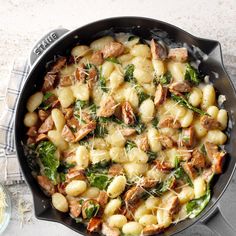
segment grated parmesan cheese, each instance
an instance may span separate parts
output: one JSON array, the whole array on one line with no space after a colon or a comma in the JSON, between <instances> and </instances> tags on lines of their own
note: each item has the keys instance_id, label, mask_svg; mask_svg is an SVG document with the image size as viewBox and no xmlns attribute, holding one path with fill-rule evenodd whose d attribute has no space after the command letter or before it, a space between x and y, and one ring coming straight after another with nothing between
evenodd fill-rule
<instances>
[{"instance_id":1,"label":"grated parmesan cheese","mask_svg":"<svg viewBox=\"0 0 236 236\"><path fill-rule=\"evenodd\" d=\"M2 224L4 219L5 210L7 206L6 199L6 195L2 187L0 187L0 224Z\"/></svg>"}]
</instances>

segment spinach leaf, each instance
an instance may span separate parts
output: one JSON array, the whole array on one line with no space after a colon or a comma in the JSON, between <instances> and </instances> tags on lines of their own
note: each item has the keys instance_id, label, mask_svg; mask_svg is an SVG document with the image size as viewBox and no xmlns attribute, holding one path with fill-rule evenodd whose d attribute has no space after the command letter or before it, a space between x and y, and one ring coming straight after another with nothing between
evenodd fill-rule
<instances>
[{"instance_id":1,"label":"spinach leaf","mask_svg":"<svg viewBox=\"0 0 236 236\"><path fill-rule=\"evenodd\" d=\"M87 219L91 219L92 217L96 216L99 210L100 206L98 203L94 203L93 201L90 201L88 206L85 210L86 216Z\"/></svg>"},{"instance_id":2,"label":"spinach leaf","mask_svg":"<svg viewBox=\"0 0 236 236\"><path fill-rule=\"evenodd\" d=\"M208 187L205 195L197 199L194 199L188 202L186 206L187 213L189 214L189 218L194 218L200 214L202 212L209 202L211 197L211 194L209 186Z\"/></svg>"},{"instance_id":3,"label":"spinach leaf","mask_svg":"<svg viewBox=\"0 0 236 236\"><path fill-rule=\"evenodd\" d=\"M107 175L98 173L91 173L88 177L89 182L92 187L96 187L100 189L101 190L102 190L106 189L110 182L111 182L111 177L110 179Z\"/></svg>"},{"instance_id":4,"label":"spinach leaf","mask_svg":"<svg viewBox=\"0 0 236 236\"><path fill-rule=\"evenodd\" d=\"M161 192L161 194L166 192L167 191L172 187L175 180L175 177L171 175L171 176L164 181L159 191L160 194Z\"/></svg>"},{"instance_id":5,"label":"spinach leaf","mask_svg":"<svg viewBox=\"0 0 236 236\"><path fill-rule=\"evenodd\" d=\"M188 63L186 67L186 69L184 79L195 85L198 85L201 81L199 77L198 71L194 68Z\"/></svg>"},{"instance_id":6,"label":"spinach leaf","mask_svg":"<svg viewBox=\"0 0 236 236\"><path fill-rule=\"evenodd\" d=\"M136 124L135 124L131 126L130 127L134 128L138 134L141 134L146 128L145 124L141 123L141 121L139 117L136 119Z\"/></svg>"},{"instance_id":7,"label":"spinach leaf","mask_svg":"<svg viewBox=\"0 0 236 236\"><path fill-rule=\"evenodd\" d=\"M102 74L102 66L99 72L99 79L98 77L99 81L99 85L102 91L104 92L108 92L108 88L106 86L106 79Z\"/></svg>"},{"instance_id":8,"label":"spinach leaf","mask_svg":"<svg viewBox=\"0 0 236 236\"><path fill-rule=\"evenodd\" d=\"M120 63L117 58L113 57L108 57L110 58L106 58L106 62L107 61L117 64L121 64Z\"/></svg>"},{"instance_id":9,"label":"spinach leaf","mask_svg":"<svg viewBox=\"0 0 236 236\"><path fill-rule=\"evenodd\" d=\"M48 101L50 97L55 96L54 94L50 92L46 92L43 97L43 98L42 102L40 106L43 110L48 110L52 105L50 101Z\"/></svg>"},{"instance_id":10,"label":"spinach leaf","mask_svg":"<svg viewBox=\"0 0 236 236\"><path fill-rule=\"evenodd\" d=\"M161 76L159 79L159 81L162 85L166 85L170 83L172 79L172 76L170 72L165 73L167 74Z\"/></svg>"},{"instance_id":11,"label":"spinach leaf","mask_svg":"<svg viewBox=\"0 0 236 236\"><path fill-rule=\"evenodd\" d=\"M37 150L39 157L44 167L44 172L47 177L55 183L57 183L58 174L57 169L59 167L60 163L59 159L55 156L56 148L56 147L52 142L48 141L44 141L38 144L36 151Z\"/></svg>"},{"instance_id":12,"label":"spinach leaf","mask_svg":"<svg viewBox=\"0 0 236 236\"><path fill-rule=\"evenodd\" d=\"M191 186L193 186L193 184L191 180L187 174L182 167L180 167L176 169L173 174L176 179L181 179L187 183Z\"/></svg>"},{"instance_id":13,"label":"spinach leaf","mask_svg":"<svg viewBox=\"0 0 236 236\"><path fill-rule=\"evenodd\" d=\"M184 98L179 96L172 93L171 96L171 97L174 101L178 102L178 104L187 108L201 115L208 115L207 113L200 109L193 106Z\"/></svg>"},{"instance_id":14,"label":"spinach leaf","mask_svg":"<svg viewBox=\"0 0 236 236\"><path fill-rule=\"evenodd\" d=\"M87 173L92 173L96 172L103 173L107 173L108 171L108 169L111 164L111 162L109 161L104 161L106 160L102 161L96 163L92 165L87 169Z\"/></svg>"},{"instance_id":15,"label":"spinach leaf","mask_svg":"<svg viewBox=\"0 0 236 236\"><path fill-rule=\"evenodd\" d=\"M126 66L125 71L124 80L128 82L134 82L135 80L134 75L133 77L134 70L135 68L133 64L130 64Z\"/></svg>"}]
</instances>

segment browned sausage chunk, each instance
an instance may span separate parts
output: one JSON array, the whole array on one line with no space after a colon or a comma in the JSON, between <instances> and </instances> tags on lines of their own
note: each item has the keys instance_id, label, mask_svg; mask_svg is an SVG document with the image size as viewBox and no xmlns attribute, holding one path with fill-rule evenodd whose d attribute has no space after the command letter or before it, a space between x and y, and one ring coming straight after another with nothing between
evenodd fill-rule
<instances>
[{"instance_id":1,"label":"browned sausage chunk","mask_svg":"<svg viewBox=\"0 0 236 236\"><path fill-rule=\"evenodd\" d=\"M191 125L191 127L182 129L182 144L185 146L190 147L194 144L195 132L194 134L194 129Z\"/></svg>"},{"instance_id":2,"label":"browned sausage chunk","mask_svg":"<svg viewBox=\"0 0 236 236\"><path fill-rule=\"evenodd\" d=\"M123 103L122 106L122 120L123 120L125 124L130 125L134 124L135 120L135 117L133 109L131 105L128 101L127 101Z\"/></svg>"},{"instance_id":3,"label":"browned sausage chunk","mask_svg":"<svg viewBox=\"0 0 236 236\"><path fill-rule=\"evenodd\" d=\"M66 125L65 124L62 130L62 133L61 134L64 139L68 142L73 142L75 138L74 134L73 133L70 128Z\"/></svg>"},{"instance_id":4,"label":"browned sausage chunk","mask_svg":"<svg viewBox=\"0 0 236 236\"><path fill-rule=\"evenodd\" d=\"M169 51L168 58L178 62L185 62L187 60L188 56L188 52L186 48L171 48Z\"/></svg>"},{"instance_id":5,"label":"browned sausage chunk","mask_svg":"<svg viewBox=\"0 0 236 236\"><path fill-rule=\"evenodd\" d=\"M151 42L150 47L151 49L152 59L157 60L164 60L166 58L166 54L165 50L159 43L155 43L154 39L152 39Z\"/></svg>"},{"instance_id":6,"label":"browned sausage chunk","mask_svg":"<svg viewBox=\"0 0 236 236\"><path fill-rule=\"evenodd\" d=\"M106 191L100 191L99 195L97 199L97 200L99 204L102 208L106 208L105 207L108 202L108 198L109 200L108 193L107 195Z\"/></svg>"},{"instance_id":7,"label":"browned sausage chunk","mask_svg":"<svg viewBox=\"0 0 236 236\"><path fill-rule=\"evenodd\" d=\"M168 210L170 215L173 216L173 215L178 213L180 209L180 204L179 200L177 196L176 196L172 198L168 201L167 206L168 204Z\"/></svg>"},{"instance_id":8,"label":"browned sausage chunk","mask_svg":"<svg viewBox=\"0 0 236 236\"><path fill-rule=\"evenodd\" d=\"M108 174L112 176L121 175L124 173L124 169L122 165L120 164L113 164L109 169Z\"/></svg>"},{"instance_id":9,"label":"browned sausage chunk","mask_svg":"<svg viewBox=\"0 0 236 236\"><path fill-rule=\"evenodd\" d=\"M140 201L142 196L145 191L144 189L139 186L133 186L135 187L131 187L125 194L124 201L125 199L126 205L130 206L134 205Z\"/></svg>"},{"instance_id":10,"label":"browned sausage chunk","mask_svg":"<svg viewBox=\"0 0 236 236\"><path fill-rule=\"evenodd\" d=\"M83 64L79 65L76 69L75 74L75 78L79 81L84 81L86 76L85 70L85 66L86 65Z\"/></svg>"},{"instance_id":11,"label":"browned sausage chunk","mask_svg":"<svg viewBox=\"0 0 236 236\"><path fill-rule=\"evenodd\" d=\"M164 103L166 99L167 95L167 88L162 86L160 83L157 87L157 89L155 93L154 103L157 107L158 106Z\"/></svg>"},{"instance_id":12,"label":"browned sausage chunk","mask_svg":"<svg viewBox=\"0 0 236 236\"><path fill-rule=\"evenodd\" d=\"M53 89L55 80L56 80L57 76L56 74L52 74L48 72L44 78L44 82L42 87L42 91L44 92L49 91Z\"/></svg>"},{"instance_id":13,"label":"browned sausage chunk","mask_svg":"<svg viewBox=\"0 0 236 236\"><path fill-rule=\"evenodd\" d=\"M197 174L195 169L193 167L191 163L183 163L182 166L185 172L187 173L191 180L195 179Z\"/></svg>"},{"instance_id":14,"label":"browned sausage chunk","mask_svg":"<svg viewBox=\"0 0 236 236\"><path fill-rule=\"evenodd\" d=\"M37 180L40 186L45 190L48 195L51 195L55 193L55 187L52 183L48 178L49 177L43 176L37 176Z\"/></svg>"},{"instance_id":15,"label":"browned sausage chunk","mask_svg":"<svg viewBox=\"0 0 236 236\"><path fill-rule=\"evenodd\" d=\"M116 42L111 42L106 45L105 46L102 50L103 56L104 58L113 57L117 57L123 53L125 49L124 45L122 43Z\"/></svg>"},{"instance_id":16,"label":"browned sausage chunk","mask_svg":"<svg viewBox=\"0 0 236 236\"><path fill-rule=\"evenodd\" d=\"M160 225L152 225L154 224L146 226L145 226L143 230L143 235L147 236L150 235L155 235L160 233L164 231L165 227Z\"/></svg>"},{"instance_id":17,"label":"browned sausage chunk","mask_svg":"<svg viewBox=\"0 0 236 236\"><path fill-rule=\"evenodd\" d=\"M61 57L57 59L57 60L52 67L50 71L51 72L56 73L60 71L66 64L66 59L65 57Z\"/></svg>"},{"instance_id":18,"label":"browned sausage chunk","mask_svg":"<svg viewBox=\"0 0 236 236\"><path fill-rule=\"evenodd\" d=\"M75 198L69 197L71 198L67 198L68 202L69 202L69 206L70 212L73 217L79 217L79 216L81 213L82 207L80 203Z\"/></svg>"},{"instance_id":19,"label":"browned sausage chunk","mask_svg":"<svg viewBox=\"0 0 236 236\"><path fill-rule=\"evenodd\" d=\"M160 135L159 138L159 140L161 144L164 148L172 148L175 144L173 140L169 137L165 135Z\"/></svg>"},{"instance_id":20,"label":"browned sausage chunk","mask_svg":"<svg viewBox=\"0 0 236 236\"><path fill-rule=\"evenodd\" d=\"M112 96L108 96L107 98L103 100L100 104L100 108L97 113L97 116L104 117L109 117L114 114L116 107L116 103Z\"/></svg>"},{"instance_id":21,"label":"browned sausage chunk","mask_svg":"<svg viewBox=\"0 0 236 236\"><path fill-rule=\"evenodd\" d=\"M37 143L44 140L48 140L48 136L45 134L39 134L36 139L36 143Z\"/></svg>"},{"instance_id":22,"label":"browned sausage chunk","mask_svg":"<svg viewBox=\"0 0 236 236\"><path fill-rule=\"evenodd\" d=\"M169 88L171 90L169 91L176 92L174 91L182 93L186 92L190 92L191 91L191 87L188 83L184 82L175 82L171 84Z\"/></svg>"},{"instance_id":23,"label":"browned sausage chunk","mask_svg":"<svg viewBox=\"0 0 236 236\"><path fill-rule=\"evenodd\" d=\"M150 148L149 147L148 139L146 134L141 134L143 135L138 135L135 140L135 142L138 148L142 150L142 151L146 151Z\"/></svg>"},{"instance_id":24,"label":"browned sausage chunk","mask_svg":"<svg viewBox=\"0 0 236 236\"><path fill-rule=\"evenodd\" d=\"M208 130L219 129L221 126L221 124L216 120L212 117L205 115L203 116L202 116L200 120L201 124L204 128Z\"/></svg>"},{"instance_id":25,"label":"browned sausage chunk","mask_svg":"<svg viewBox=\"0 0 236 236\"><path fill-rule=\"evenodd\" d=\"M30 137L36 137L37 135L37 127L35 126L33 126L29 128L27 132L27 135Z\"/></svg>"},{"instance_id":26,"label":"browned sausage chunk","mask_svg":"<svg viewBox=\"0 0 236 236\"><path fill-rule=\"evenodd\" d=\"M128 137L136 133L136 130L132 128L125 128L120 130L121 134L125 137Z\"/></svg>"},{"instance_id":27,"label":"browned sausage chunk","mask_svg":"<svg viewBox=\"0 0 236 236\"><path fill-rule=\"evenodd\" d=\"M157 169L163 171L170 171L173 169L173 165L172 167L171 164L167 162L162 161L164 162L162 162L158 160L157 160L154 162Z\"/></svg>"},{"instance_id":28,"label":"browned sausage chunk","mask_svg":"<svg viewBox=\"0 0 236 236\"><path fill-rule=\"evenodd\" d=\"M70 76L64 76L60 78L60 86L63 87L71 86L72 85L72 81Z\"/></svg>"},{"instance_id":29,"label":"browned sausage chunk","mask_svg":"<svg viewBox=\"0 0 236 236\"><path fill-rule=\"evenodd\" d=\"M77 142L86 136L96 128L96 122L92 121L91 122L82 126L75 134L75 138L74 142Z\"/></svg>"},{"instance_id":30,"label":"browned sausage chunk","mask_svg":"<svg viewBox=\"0 0 236 236\"><path fill-rule=\"evenodd\" d=\"M41 121L45 121L48 116L49 116L47 112L43 110L39 110L38 113L39 118Z\"/></svg>"},{"instance_id":31,"label":"browned sausage chunk","mask_svg":"<svg viewBox=\"0 0 236 236\"><path fill-rule=\"evenodd\" d=\"M104 60L103 61L103 56L101 51L100 50L98 51L94 51L92 55L90 60L92 64L96 65L97 66L102 64Z\"/></svg>"},{"instance_id":32,"label":"browned sausage chunk","mask_svg":"<svg viewBox=\"0 0 236 236\"><path fill-rule=\"evenodd\" d=\"M70 169L68 173L66 175L66 182L69 182L73 180L86 180L86 178L85 171L83 169L79 170Z\"/></svg>"},{"instance_id":33,"label":"browned sausage chunk","mask_svg":"<svg viewBox=\"0 0 236 236\"><path fill-rule=\"evenodd\" d=\"M166 127L170 128L179 129L181 126L180 122L177 120L175 120L171 117L167 117L163 119L159 122L158 127L161 128L166 128Z\"/></svg>"},{"instance_id":34,"label":"browned sausage chunk","mask_svg":"<svg viewBox=\"0 0 236 236\"><path fill-rule=\"evenodd\" d=\"M88 224L87 229L89 232L98 232L100 229L101 223L102 225L102 220L100 218L94 217L92 218L91 218Z\"/></svg>"},{"instance_id":35,"label":"browned sausage chunk","mask_svg":"<svg viewBox=\"0 0 236 236\"><path fill-rule=\"evenodd\" d=\"M204 168L206 164L206 161L204 156L198 149L194 149L193 153L192 154L191 162L192 166L198 169L199 168Z\"/></svg>"},{"instance_id":36,"label":"browned sausage chunk","mask_svg":"<svg viewBox=\"0 0 236 236\"><path fill-rule=\"evenodd\" d=\"M51 114L44 122L40 127L38 131L39 134L43 133L47 133L48 131L53 129L54 125L54 123L52 119L52 118Z\"/></svg>"}]
</instances>

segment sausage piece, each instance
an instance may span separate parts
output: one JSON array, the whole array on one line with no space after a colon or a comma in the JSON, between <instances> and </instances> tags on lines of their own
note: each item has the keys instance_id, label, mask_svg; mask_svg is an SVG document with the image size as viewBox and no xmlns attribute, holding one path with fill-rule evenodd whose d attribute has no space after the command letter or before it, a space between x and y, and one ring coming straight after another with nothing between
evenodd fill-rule
<instances>
[{"instance_id":1,"label":"sausage piece","mask_svg":"<svg viewBox=\"0 0 236 236\"><path fill-rule=\"evenodd\" d=\"M192 154L191 162L192 166L198 169L199 168L204 168L206 164L206 161L204 156L198 149L194 149L193 153Z\"/></svg>"},{"instance_id":2,"label":"sausage piece","mask_svg":"<svg viewBox=\"0 0 236 236\"><path fill-rule=\"evenodd\" d=\"M103 58L102 52L100 50L98 51L94 51L92 55L90 60L92 64L96 65L97 66L103 64L104 59Z\"/></svg>"},{"instance_id":3,"label":"sausage piece","mask_svg":"<svg viewBox=\"0 0 236 236\"><path fill-rule=\"evenodd\" d=\"M50 130L52 130L54 126L54 124L51 114L44 122L40 127L38 131L39 134L46 133Z\"/></svg>"},{"instance_id":4,"label":"sausage piece","mask_svg":"<svg viewBox=\"0 0 236 236\"><path fill-rule=\"evenodd\" d=\"M73 133L70 128L66 125L65 124L62 130L62 134L61 132L62 137L66 140L65 141L69 142L73 142L75 138L74 134Z\"/></svg>"},{"instance_id":5,"label":"sausage piece","mask_svg":"<svg viewBox=\"0 0 236 236\"><path fill-rule=\"evenodd\" d=\"M172 48L170 49L168 54L168 58L178 62L185 62L188 58L188 53L187 49L183 47L184 48Z\"/></svg>"},{"instance_id":6,"label":"sausage piece","mask_svg":"<svg viewBox=\"0 0 236 236\"><path fill-rule=\"evenodd\" d=\"M48 178L49 177L43 176L37 176L37 180L40 186L45 190L48 195L51 195L55 193L55 187L52 183Z\"/></svg>"},{"instance_id":7,"label":"sausage piece","mask_svg":"<svg viewBox=\"0 0 236 236\"><path fill-rule=\"evenodd\" d=\"M158 43L155 43L154 39L152 39L150 45L152 57L152 59L157 60L164 60L166 57L167 56L166 53L165 49Z\"/></svg>"},{"instance_id":8,"label":"sausage piece","mask_svg":"<svg viewBox=\"0 0 236 236\"><path fill-rule=\"evenodd\" d=\"M138 135L135 140L135 142L138 148L142 150L142 151L146 151L150 148L149 147L148 139L146 134L141 134L143 135Z\"/></svg>"},{"instance_id":9,"label":"sausage piece","mask_svg":"<svg viewBox=\"0 0 236 236\"><path fill-rule=\"evenodd\" d=\"M135 117L133 109L131 105L128 101L127 101L123 103L122 106L122 120L123 120L125 124L130 125L134 124L135 120Z\"/></svg>"},{"instance_id":10,"label":"sausage piece","mask_svg":"<svg viewBox=\"0 0 236 236\"><path fill-rule=\"evenodd\" d=\"M195 135L193 126L188 127L190 128L186 128L182 129L182 143L184 146L191 147L194 143L194 141Z\"/></svg>"},{"instance_id":11,"label":"sausage piece","mask_svg":"<svg viewBox=\"0 0 236 236\"><path fill-rule=\"evenodd\" d=\"M171 117L167 117L163 119L159 122L158 127L161 128L166 128L166 127L170 128L179 129L181 126L180 122L177 120L175 120Z\"/></svg>"},{"instance_id":12,"label":"sausage piece","mask_svg":"<svg viewBox=\"0 0 236 236\"><path fill-rule=\"evenodd\" d=\"M91 122L82 126L75 134L75 138L74 142L77 142L86 136L96 128L96 122L92 121Z\"/></svg>"},{"instance_id":13,"label":"sausage piece","mask_svg":"<svg viewBox=\"0 0 236 236\"><path fill-rule=\"evenodd\" d=\"M122 54L123 54L123 53L125 49L124 45L122 43L116 42L111 42L106 45L105 46L102 50L103 56L104 58L113 57L117 57Z\"/></svg>"},{"instance_id":14,"label":"sausage piece","mask_svg":"<svg viewBox=\"0 0 236 236\"><path fill-rule=\"evenodd\" d=\"M97 116L104 117L109 117L114 114L116 106L116 103L112 96L108 96L106 99L102 100L101 104L100 102L100 107L97 113Z\"/></svg>"},{"instance_id":15,"label":"sausage piece","mask_svg":"<svg viewBox=\"0 0 236 236\"><path fill-rule=\"evenodd\" d=\"M160 83L157 87L157 89L155 93L154 103L157 107L165 102L167 95L167 88L162 86Z\"/></svg>"},{"instance_id":16,"label":"sausage piece","mask_svg":"<svg viewBox=\"0 0 236 236\"><path fill-rule=\"evenodd\" d=\"M190 92L191 91L191 87L188 83L184 82L175 82L171 84L169 88L170 90L171 91L176 92L174 91L182 93L186 92Z\"/></svg>"},{"instance_id":17,"label":"sausage piece","mask_svg":"<svg viewBox=\"0 0 236 236\"><path fill-rule=\"evenodd\" d=\"M201 124L204 128L208 130L219 129L221 126L221 124L216 120L212 117L205 115L203 116L202 116L200 120Z\"/></svg>"}]
</instances>

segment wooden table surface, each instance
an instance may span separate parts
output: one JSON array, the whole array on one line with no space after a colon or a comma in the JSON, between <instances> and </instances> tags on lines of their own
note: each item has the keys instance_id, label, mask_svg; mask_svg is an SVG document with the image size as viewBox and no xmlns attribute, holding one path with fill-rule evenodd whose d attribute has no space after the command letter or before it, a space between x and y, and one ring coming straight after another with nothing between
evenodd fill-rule
<instances>
[{"instance_id":1,"label":"wooden table surface","mask_svg":"<svg viewBox=\"0 0 236 236\"><path fill-rule=\"evenodd\" d=\"M104 18L115 16L129 15L144 16L154 18L172 23L197 36L206 38L215 39L221 42L224 54L236 55L236 0L203 0L197 1L181 0L183 1L169 0L162 1L156 0L89 0L84 1L80 0L53 0L49 1L45 0L0 0L0 69L1 73L0 80L0 94L3 94L8 83L9 73L15 58L20 57L27 57L34 43L46 33L51 30L62 26L65 28L72 29L93 21ZM32 205L32 198L29 188L24 184L13 185L8 188L11 193L12 201L13 205L12 218L8 228L3 235L8 236L33 236L51 235L56 236L73 236L78 234L59 224L50 222L40 221L33 216ZM236 228L236 174L231 184L221 201L225 218ZM216 234L204 226L197 225L178 235L193 235L212 236ZM236 61L234 57L226 56L225 58L230 68L236 65ZM18 207L25 205L24 209L29 211L23 216L19 214Z\"/></svg>"}]
</instances>

